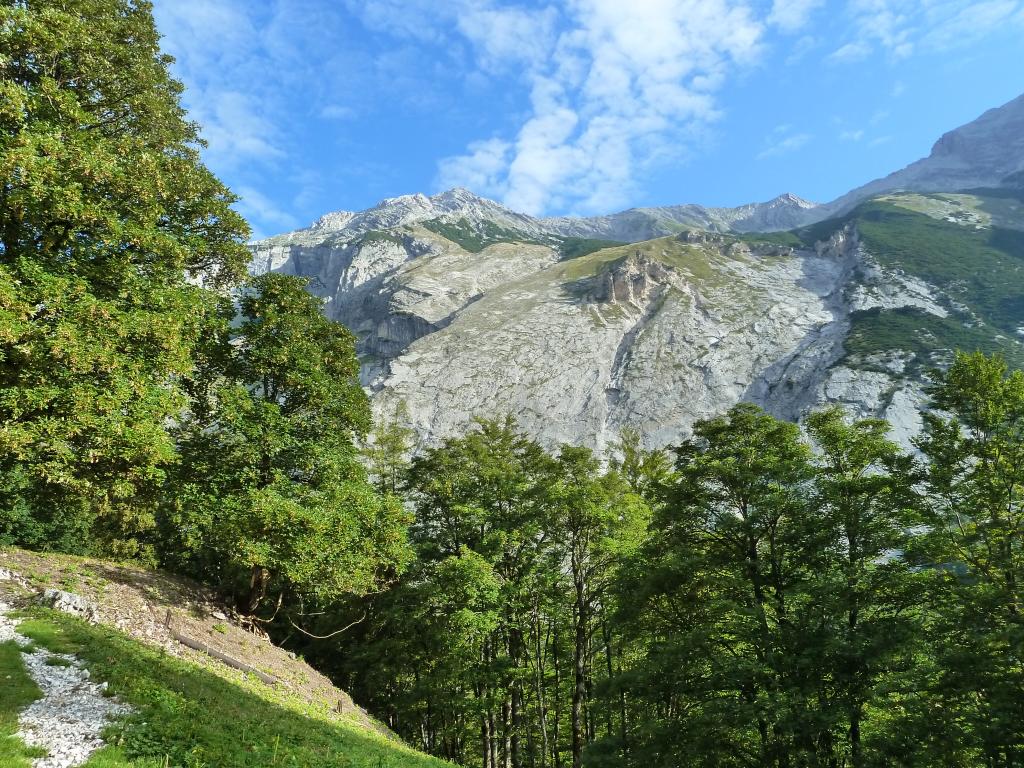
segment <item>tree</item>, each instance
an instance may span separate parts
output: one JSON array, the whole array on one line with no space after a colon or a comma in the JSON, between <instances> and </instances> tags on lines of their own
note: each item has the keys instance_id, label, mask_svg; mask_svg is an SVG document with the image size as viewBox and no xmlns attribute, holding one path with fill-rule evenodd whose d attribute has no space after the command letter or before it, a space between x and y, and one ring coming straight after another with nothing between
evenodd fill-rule
<instances>
[{"instance_id":1,"label":"tree","mask_svg":"<svg viewBox=\"0 0 1024 768\"><path fill-rule=\"evenodd\" d=\"M813 501L827 535L827 567L818 575L821 587L815 601L827 631L827 652L813 671L820 700L833 699L839 708L833 714L835 754L855 768L879 764L892 746L892 735L875 723L872 737L865 745L864 724L872 714L878 722L882 710L907 703L908 680L922 647L922 580L902 555L912 540L912 530L920 522L919 499L914 488L918 475L914 461L886 437L891 426L881 419L850 420L840 407L813 413L807 420L808 432L819 448L815 463Z\"/></svg>"},{"instance_id":2,"label":"tree","mask_svg":"<svg viewBox=\"0 0 1024 768\"><path fill-rule=\"evenodd\" d=\"M412 442L415 432L408 426L409 418L409 410L404 400L399 400L388 420L380 419L375 425L369 442L364 451L369 463L370 475L379 491L397 496L404 487L409 466L409 454L412 448Z\"/></svg>"},{"instance_id":3,"label":"tree","mask_svg":"<svg viewBox=\"0 0 1024 768\"><path fill-rule=\"evenodd\" d=\"M936 760L949 764L1019 765L1024 759L1024 558L1024 372L1009 371L1002 357L958 353L948 371L938 376L931 395L934 411L925 415L925 431L918 444L928 460L926 521L930 531L914 552L921 564L931 566L935 618L930 627L937 665L928 683L935 712L949 713L940 727L935 721L919 724L940 736L929 740L938 752Z\"/></svg>"},{"instance_id":4,"label":"tree","mask_svg":"<svg viewBox=\"0 0 1024 768\"><path fill-rule=\"evenodd\" d=\"M821 526L812 514L808 490L812 475L811 454L795 425L778 421L750 404L739 404L724 416L695 424L694 438L677 449L678 482L654 520L651 536L624 584L622 619L631 623L644 649L631 675L633 696L643 702L631 756L635 764L665 765L778 766L791 764L797 754L813 751L817 712L802 675L805 665L815 664L823 646L820 625L809 605L825 550Z\"/></svg>"},{"instance_id":5,"label":"tree","mask_svg":"<svg viewBox=\"0 0 1024 768\"><path fill-rule=\"evenodd\" d=\"M237 606L248 615L260 608L271 589L323 603L375 589L398 572L406 561L405 514L395 498L379 495L368 481L355 442L366 433L370 422L368 402L359 382L353 335L321 314L319 300L306 292L303 280L271 273L254 278L240 301L240 325L213 338L207 366L192 384L196 406L180 426L181 465L177 470L168 528L187 532L185 554L215 578L232 581L244 572L248 578Z\"/></svg>"},{"instance_id":6,"label":"tree","mask_svg":"<svg viewBox=\"0 0 1024 768\"><path fill-rule=\"evenodd\" d=\"M636 429L624 428L621 432L619 441L613 447L611 466L625 478L635 492L651 503L658 500L665 486L671 482L672 470L670 454L663 450L645 450L642 446L641 435Z\"/></svg>"},{"instance_id":7,"label":"tree","mask_svg":"<svg viewBox=\"0 0 1024 768\"><path fill-rule=\"evenodd\" d=\"M186 121L180 102L181 85L168 76L169 57L161 55L149 3L124 0L0 2L0 510L0 538L31 546L148 558L155 505L166 469L174 460L174 445L167 428L185 404L178 382L192 370L194 348L203 334L213 295L185 279L190 272L212 286L231 282L245 271L247 226L230 207L235 198L199 161L197 127Z\"/></svg>"},{"instance_id":8,"label":"tree","mask_svg":"<svg viewBox=\"0 0 1024 768\"><path fill-rule=\"evenodd\" d=\"M608 606L609 593L620 562L637 549L646 531L649 516L646 505L631 489L629 484L617 473L602 474L598 462L589 449L564 445L558 457L557 480L551 490L560 538L565 549L572 594L573 682L571 704L571 748L573 768L582 768L584 745L591 740L584 729L584 706L592 695L588 688L590 653L595 632L603 625L609 666L613 652L607 627L607 617L600 615ZM625 713L621 712L621 726L625 729Z\"/></svg>"}]
</instances>

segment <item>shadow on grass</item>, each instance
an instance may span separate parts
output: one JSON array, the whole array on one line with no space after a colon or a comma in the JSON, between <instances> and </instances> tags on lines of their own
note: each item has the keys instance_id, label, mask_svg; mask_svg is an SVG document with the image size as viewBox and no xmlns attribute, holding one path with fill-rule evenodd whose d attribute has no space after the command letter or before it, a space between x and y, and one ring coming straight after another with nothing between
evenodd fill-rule
<instances>
[{"instance_id":1,"label":"shadow on grass","mask_svg":"<svg viewBox=\"0 0 1024 768\"><path fill-rule=\"evenodd\" d=\"M137 713L111 726L106 736L110 745L89 759L88 768L183 766L187 768L254 768L258 766L280 766L370 768L437 768L446 764L361 729L328 721L326 713L319 713L282 693L258 684L226 680L209 671L140 644L119 633L44 609L32 609L18 630L38 644L52 650L75 654L87 665L93 678L109 683L109 691L134 707Z\"/></svg>"}]
</instances>

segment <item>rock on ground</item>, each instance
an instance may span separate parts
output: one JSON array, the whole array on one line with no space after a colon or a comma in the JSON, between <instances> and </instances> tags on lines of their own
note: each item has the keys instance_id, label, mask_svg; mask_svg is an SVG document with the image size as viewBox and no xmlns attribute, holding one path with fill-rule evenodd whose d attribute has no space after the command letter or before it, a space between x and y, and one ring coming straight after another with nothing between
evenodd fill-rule
<instances>
[{"instance_id":1,"label":"rock on ground","mask_svg":"<svg viewBox=\"0 0 1024 768\"><path fill-rule=\"evenodd\" d=\"M22 656L26 669L44 695L27 707L19 716L17 736L30 746L39 747L48 751L48 755L32 761L33 768L71 768L85 763L91 754L104 745L100 734L112 719L130 714L131 708L103 694L107 685L91 682L88 672L74 656L54 653L38 648L30 653L23 651ZM24 647L31 646L30 640L16 631L18 621L9 617L10 606L0 601L0 642L13 641Z\"/></svg>"}]
</instances>

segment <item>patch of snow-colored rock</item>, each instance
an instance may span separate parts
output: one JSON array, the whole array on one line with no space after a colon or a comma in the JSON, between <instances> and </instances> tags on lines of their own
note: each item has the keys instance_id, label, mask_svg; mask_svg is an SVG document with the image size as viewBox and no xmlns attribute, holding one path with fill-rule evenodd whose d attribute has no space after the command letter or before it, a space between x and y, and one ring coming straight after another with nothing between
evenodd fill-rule
<instances>
[{"instance_id":1,"label":"patch of snow-colored rock","mask_svg":"<svg viewBox=\"0 0 1024 768\"><path fill-rule=\"evenodd\" d=\"M42 697L29 705L19 715L17 736L28 745L46 750L48 755L31 760L33 768L70 768L84 764L94 752L105 744L100 735L113 719L130 714L131 708L105 695L106 684L93 682L88 672L73 655L51 653L41 648L37 648L30 653L23 651L21 655L26 669L42 693ZM13 641L24 647L31 646L30 640L17 632L17 620L10 617L11 606L0 600L0 642Z\"/></svg>"}]
</instances>

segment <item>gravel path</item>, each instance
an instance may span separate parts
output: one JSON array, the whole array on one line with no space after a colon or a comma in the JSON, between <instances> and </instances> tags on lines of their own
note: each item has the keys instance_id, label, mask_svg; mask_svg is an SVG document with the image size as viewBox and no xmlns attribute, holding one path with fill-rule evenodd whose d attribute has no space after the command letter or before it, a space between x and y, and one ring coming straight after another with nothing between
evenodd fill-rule
<instances>
[{"instance_id":1,"label":"gravel path","mask_svg":"<svg viewBox=\"0 0 1024 768\"><path fill-rule=\"evenodd\" d=\"M33 768L69 768L83 764L91 754L104 744L99 735L110 719L127 714L131 711L129 707L103 695L106 685L90 681L88 672L74 656L51 653L40 648L31 653L22 653L22 658L30 675L42 691L43 697L30 704L20 715L18 735L26 744L48 750L48 756L32 760ZM11 607L0 600L0 642L13 640L24 646L31 641L16 631L17 621L8 617Z\"/></svg>"}]
</instances>

